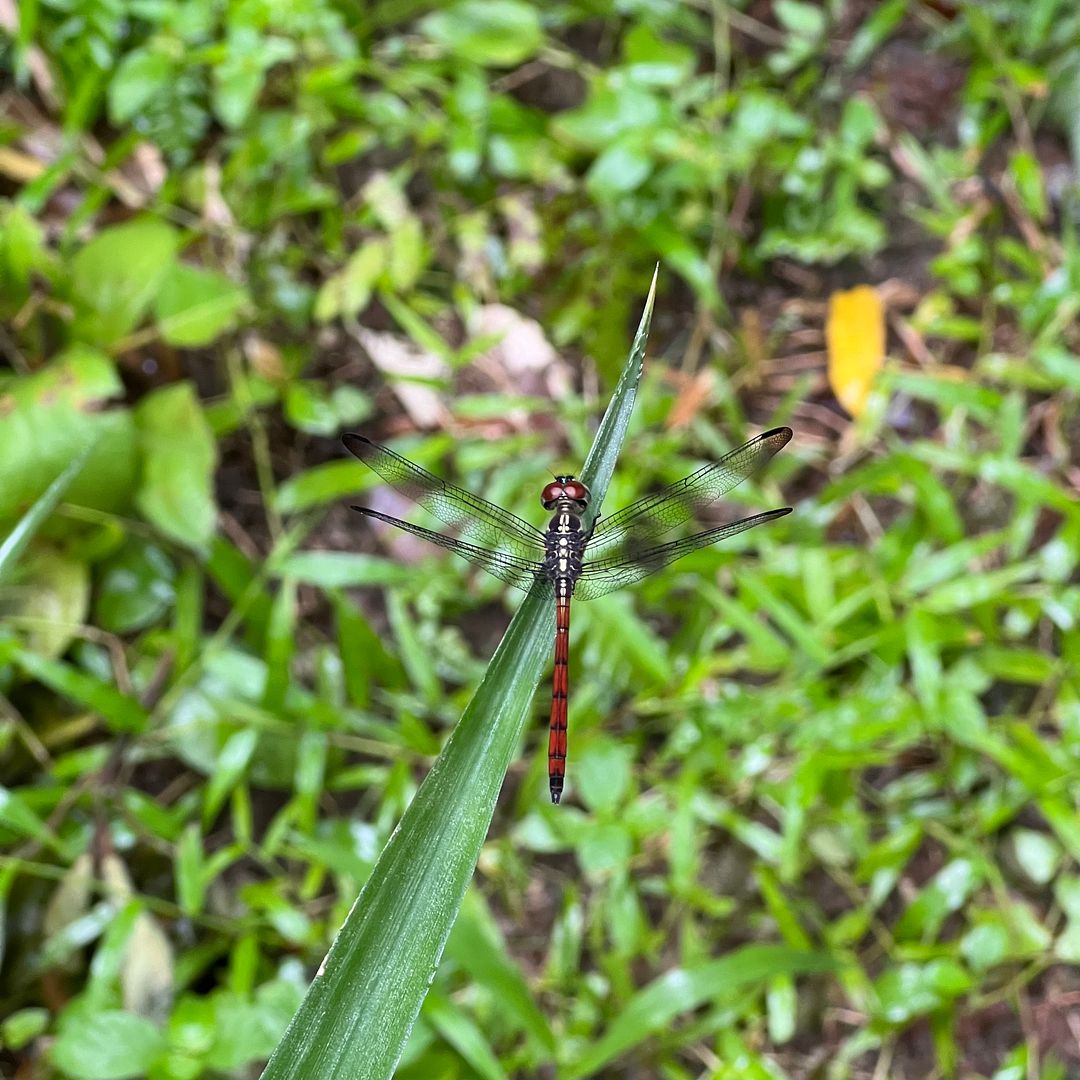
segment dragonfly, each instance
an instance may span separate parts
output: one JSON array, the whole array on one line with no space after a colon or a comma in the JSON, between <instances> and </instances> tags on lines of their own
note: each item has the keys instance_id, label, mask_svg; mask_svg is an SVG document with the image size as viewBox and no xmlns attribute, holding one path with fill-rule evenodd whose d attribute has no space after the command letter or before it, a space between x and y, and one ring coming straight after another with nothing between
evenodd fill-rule
<instances>
[{"instance_id":1,"label":"dragonfly","mask_svg":"<svg viewBox=\"0 0 1080 1080\"><path fill-rule=\"evenodd\" d=\"M541 490L540 502L552 516L544 531L490 501L446 482L390 449L354 432L341 436L345 447L396 491L452 528L453 535L437 532L364 506L351 509L443 547L517 589L527 593L538 587L554 600L556 621L548 754L549 793L554 805L562 799L566 766L569 677L570 600L591 600L643 579L684 556L791 513L791 506L770 510L674 539L656 542L680 526L703 521L703 512L738 485L761 470L793 437L790 427L777 427L761 434L682 479L606 517L597 517L587 526L590 489L572 474L559 474Z\"/></svg>"}]
</instances>

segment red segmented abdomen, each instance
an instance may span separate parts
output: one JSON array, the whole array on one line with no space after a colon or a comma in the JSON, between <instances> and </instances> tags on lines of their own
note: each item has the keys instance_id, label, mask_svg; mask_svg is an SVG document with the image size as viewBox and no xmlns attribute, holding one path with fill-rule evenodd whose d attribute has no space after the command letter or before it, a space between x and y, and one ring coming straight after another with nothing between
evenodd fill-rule
<instances>
[{"instance_id":1,"label":"red segmented abdomen","mask_svg":"<svg viewBox=\"0 0 1080 1080\"><path fill-rule=\"evenodd\" d=\"M570 593L559 588L556 600L556 629L551 712L550 716L548 757L549 787L552 803L560 803L564 780L567 750L568 684L569 631L570 621Z\"/></svg>"}]
</instances>

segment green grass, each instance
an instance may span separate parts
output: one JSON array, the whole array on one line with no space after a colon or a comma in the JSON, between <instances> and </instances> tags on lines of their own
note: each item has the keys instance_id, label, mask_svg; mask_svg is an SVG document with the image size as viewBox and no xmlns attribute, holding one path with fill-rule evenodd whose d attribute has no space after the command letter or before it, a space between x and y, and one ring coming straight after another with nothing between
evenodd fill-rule
<instances>
[{"instance_id":1,"label":"green grass","mask_svg":"<svg viewBox=\"0 0 1080 1080\"><path fill-rule=\"evenodd\" d=\"M13 92L2 135L0 225L0 1070L66 1078L251 1076L277 1051L269 1075L391 1074L411 1080L547 1076L1067 1078L1080 1064L1074 1032L1080 936L1080 381L1075 126L1080 18L1065 1L935 4L622 5L618 16L578 2L117 6L28 4L0 50ZM536 493L555 469L580 469L620 372L655 262L661 263L648 360L603 505L608 514L769 426L791 424L796 438L737 505L796 507L789 519L681 561L638 586L574 610L568 794L559 808L546 801L545 617L468 567L364 526L346 507L386 496L337 446L340 430L360 428L445 476L539 522ZM843 414L825 378L825 301L835 289L889 282L889 358L859 419Z\"/></svg>"}]
</instances>

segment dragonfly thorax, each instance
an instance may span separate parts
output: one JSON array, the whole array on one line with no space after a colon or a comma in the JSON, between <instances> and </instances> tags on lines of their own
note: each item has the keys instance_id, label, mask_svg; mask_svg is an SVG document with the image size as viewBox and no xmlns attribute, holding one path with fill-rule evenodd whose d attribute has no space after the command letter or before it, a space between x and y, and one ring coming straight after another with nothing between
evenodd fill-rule
<instances>
[{"instance_id":1,"label":"dragonfly thorax","mask_svg":"<svg viewBox=\"0 0 1080 1080\"><path fill-rule=\"evenodd\" d=\"M590 499L590 493L585 484L571 475L556 475L554 482L546 485L541 495L541 501L545 510L551 511L561 507L579 513L585 511Z\"/></svg>"}]
</instances>

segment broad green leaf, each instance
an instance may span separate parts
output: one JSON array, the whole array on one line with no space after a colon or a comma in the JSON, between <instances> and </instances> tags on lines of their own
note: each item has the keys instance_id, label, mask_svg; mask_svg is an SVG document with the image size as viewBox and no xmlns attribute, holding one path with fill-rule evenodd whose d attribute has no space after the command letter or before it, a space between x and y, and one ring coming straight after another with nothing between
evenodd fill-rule
<instances>
[{"instance_id":1,"label":"broad green leaf","mask_svg":"<svg viewBox=\"0 0 1080 1080\"><path fill-rule=\"evenodd\" d=\"M629 85L616 87L600 87L592 93L583 106L560 114L554 122L556 130L576 143L600 151L624 134L640 134L644 130L660 122L663 115L663 108L659 97L644 88Z\"/></svg>"},{"instance_id":2,"label":"broad green leaf","mask_svg":"<svg viewBox=\"0 0 1080 1080\"><path fill-rule=\"evenodd\" d=\"M756 870L757 882L768 910L785 940L791 947L806 950L811 948L811 939L803 927L799 916L785 892L775 871L767 865L759 864Z\"/></svg>"},{"instance_id":3,"label":"broad green leaf","mask_svg":"<svg viewBox=\"0 0 1080 1080\"><path fill-rule=\"evenodd\" d=\"M51 1049L51 1059L71 1080L116 1080L147 1075L155 1061L166 1049L165 1035L148 1019L118 1010L97 1010L82 1008L75 1015L61 1019L57 1037Z\"/></svg>"},{"instance_id":4,"label":"broad green leaf","mask_svg":"<svg viewBox=\"0 0 1080 1080\"><path fill-rule=\"evenodd\" d=\"M593 740L576 755L574 769L577 783L581 790L582 799L596 814L612 814L625 797L630 785L634 750L630 745L615 743L612 739L601 738Z\"/></svg>"},{"instance_id":5,"label":"broad green leaf","mask_svg":"<svg viewBox=\"0 0 1080 1080\"><path fill-rule=\"evenodd\" d=\"M15 1051L23 1049L47 1030L51 1019L49 1010L42 1008L24 1008L12 1013L0 1023L0 1039L5 1047Z\"/></svg>"},{"instance_id":6,"label":"broad green leaf","mask_svg":"<svg viewBox=\"0 0 1080 1080\"><path fill-rule=\"evenodd\" d=\"M818 38L825 30L825 13L819 6L796 0L777 0L774 6L777 19L787 29L800 37Z\"/></svg>"},{"instance_id":7,"label":"broad green leaf","mask_svg":"<svg viewBox=\"0 0 1080 1080\"><path fill-rule=\"evenodd\" d=\"M814 628L806 622L792 604L769 589L762 579L756 574L740 572L738 576L739 583L749 595L755 607L768 613L780 629L789 635L807 656L820 666L830 662L831 656L828 644Z\"/></svg>"},{"instance_id":8,"label":"broad green leaf","mask_svg":"<svg viewBox=\"0 0 1080 1080\"><path fill-rule=\"evenodd\" d=\"M1059 847L1049 835L1029 829L1019 828L1012 835L1013 848L1017 862L1030 880L1039 885L1045 885L1051 881L1061 861L1061 852Z\"/></svg>"},{"instance_id":9,"label":"broad green leaf","mask_svg":"<svg viewBox=\"0 0 1080 1080\"><path fill-rule=\"evenodd\" d=\"M110 119L114 125L119 126L126 124L141 111L157 95L167 91L176 73L175 61L163 51L155 51L151 48L141 47L128 52L121 61L109 82L108 95Z\"/></svg>"},{"instance_id":10,"label":"broad green leaf","mask_svg":"<svg viewBox=\"0 0 1080 1080\"><path fill-rule=\"evenodd\" d=\"M33 652L47 658L56 658L64 653L85 621L89 605L90 590L89 571L86 563L51 547L39 547L31 551L23 561L15 578L0 593L0 615L15 619L22 638Z\"/></svg>"},{"instance_id":11,"label":"broad green leaf","mask_svg":"<svg viewBox=\"0 0 1080 1080\"><path fill-rule=\"evenodd\" d=\"M416 689L421 693L425 701L435 704L440 699L440 682L432 662L431 650L420 639L415 620L400 591L392 590L387 593L387 614L396 647L396 654L400 656L403 666Z\"/></svg>"},{"instance_id":12,"label":"broad green leaf","mask_svg":"<svg viewBox=\"0 0 1080 1080\"><path fill-rule=\"evenodd\" d=\"M521 0L462 0L428 15L419 22L421 31L449 51L464 60L485 66L502 67L518 64L536 52L543 43L543 35L538 8Z\"/></svg>"},{"instance_id":13,"label":"broad green leaf","mask_svg":"<svg viewBox=\"0 0 1080 1080\"><path fill-rule=\"evenodd\" d=\"M644 22L638 22L630 28L623 39L624 69L632 85L673 87L680 85L693 70L696 60L693 49L687 46L660 36Z\"/></svg>"},{"instance_id":14,"label":"broad green leaf","mask_svg":"<svg viewBox=\"0 0 1080 1080\"><path fill-rule=\"evenodd\" d=\"M129 504L138 461L133 419L127 410L103 410L105 403L123 393L122 385L109 358L96 351L77 346L58 355L52 362L30 375L14 379L5 389L9 395L0 427L0 460L3 464L3 481L0 485L0 522L25 514L59 476L84 454L82 469L76 469L63 496L68 502L99 509L120 510Z\"/></svg>"},{"instance_id":15,"label":"broad green leaf","mask_svg":"<svg viewBox=\"0 0 1080 1080\"><path fill-rule=\"evenodd\" d=\"M425 238L423 224L418 217L411 215L391 231L387 270L389 282L392 288L400 292L408 292L414 287L430 256L430 250Z\"/></svg>"},{"instance_id":16,"label":"broad green leaf","mask_svg":"<svg viewBox=\"0 0 1080 1080\"><path fill-rule=\"evenodd\" d=\"M179 236L173 228L160 219L144 218L104 230L77 253L72 261L71 287L76 314L73 330L77 339L106 348L113 346L137 326L151 305L174 261L179 244Z\"/></svg>"},{"instance_id":17,"label":"broad green leaf","mask_svg":"<svg viewBox=\"0 0 1080 1080\"><path fill-rule=\"evenodd\" d=\"M1074 860L1080 859L1080 825L1077 821L1077 816L1066 799L1046 797L1039 800L1037 804L1040 811L1050 825L1059 840Z\"/></svg>"},{"instance_id":18,"label":"broad green leaf","mask_svg":"<svg viewBox=\"0 0 1080 1080\"><path fill-rule=\"evenodd\" d=\"M292 554L274 565L275 574L324 588L402 585L412 580L414 572L410 568L376 556L332 551L303 551Z\"/></svg>"},{"instance_id":19,"label":"broad green leaf","mask_svg":"<svg viewBox=\"0 0 1080 1080\"><path fill-rule=\"evenodd\" d=\"M51 278L50 267L52 256L47 246L45 230L40 222L24 207L18 204L0 203L0 314L5 318L12 317L27 300L34 273L39 272Z\"/></svg>"},{"instance_id":20,"label":"broad green leaf","mask_svg":"<svg viewBox=\"0 0 1080 1080\"><path fill-rule=\"evenodd\" d=\"M962 937L960 946L961 953L969 966L978 971L984 971L1004 962L1010 956L1010 934L1009 929L998 915L985 916Z\"/></svg>"},{"instance_id":21,"label":"broad green leaf","mask_svg":"<svg viewBox=\"0 0 1080 1080\"><path fill-rule=\"evenodd\" d=\"M237 317L248 302L247 291L222 274L177 262L164 277L155 300L155 314L163 339L170 344L189 348L205 346L236 325Z\"/></svg>"},{"instance_id":22,"label":"broad green leaf","mask_svg":"<svg viewBox=\"0 0 1080 1080\"><path fill-rule=\"evenodd\" d=\"M518 746L540 676L548 661L554 627L553 607L541 591L533 591L520 606L475 695L391 837L266 1070L267 1080L302 1074L309 1078L347 1075L390 1078L411 1031L475 867L508 766ZM581 475L600 506L626 432L642 368L655 291L655 275L631 352Z\"/></svg>"},{"instance_id":23,"label":"broad green leaf","mask_svg":"<svg viewBox=\"0 0 1080 1080\"><path fill-rule=\"evenodd\" d=\"M328 393L322 384L312 381L291 382L285 390L284 405L286 418L291 425L310 434L329 436L346 427L353 427L372 414L372 403L367 395L351 386L343 385Z\"/></svg>"},{"instance_id":24,"label":"broad green leaf","mask_svg":"<svg viewBox=\"0 0 1080 1080\"><path fill-rule=\"evenodd\" d=\"M264 1008L260 1002L252 1003L236 993L224 991L215 995L211 1001L212 1013L207 1025L212 1033L213 1043L207 1054L207 1066L218 1073L236 1074L245 1066L267 1056L273 1046L273 1035L283 1027L283 1018L274 1014L274 1010Z\"/></svg>"},{"instance_id":25,"label":"broad green leaf","mask_svg":"<svg viewBox=\"0 0 1080 1080\"><path fill-rule=\"evenodd\" d=\"M916 1018L933 1012L965 993L971 986L971 978L958 963L950 959L934 959L925 964L906 962L885 971L875 984L877 1002L875 1012L881 1021L892 1026L902 1026Z\"/></svg>"},{"instance_id":26,"label":"broad green leaf","mask_svg":"<svg viewBox=\"0 0 1080 1080\"><path fill-rule=\"evenodd\" d=\"M596 657L598 662L610 664L614 670L624 669L630 671L643 683L654 683L662 686L670 684L673 674L667 645L635 611L632 597L625 592L603 598L577 613L578 622L583 624L583 632L587 637L586 655Z\"/></svg>"},{"instance_id":27,"label":"broad green leaf","mask_svg":"<svg viewBox=\"0 0 1080 1080\"><path fill-rule=\"evenodd\" d=\"M216 444L191 384L178 383L152 393L140 402L136 412L143 457L143 474L136 498L137 505L146 518L167 536L197 550L205 549L215 531L217 511L213 490L213 474L217 458Z\"/></svg>"},{"instance_id":28,"label":"broad green leaf","mask_svg":"<svg viewBox=\"0 0 1080 1080\"><path fill-rule=\"evenodd\" d=\"M350 258L343 269L326 280L316 298L314 313L317 321L327 321L338 316L355 317L368 305L376 282L386 266L388 251L386 242L379 237L363 244Z\"/></svg>"},{"instance_id":29,"label":"broad green leaf","mask_svg":"<svg viewBox=\"0 0 1080 1080\"><path fill-rule=\"evenodd\" d=\"M607 821L589 821L583 823L576 844L578 861L582 871L588 877L601 877L615 873L626 873L633 848L633 838L623 823Z\"/></svg>"},{"instance_id":30,"label":"broad green leaf","mask_svg":"<svg viewBox=\"0 0 1080 1080\"><path fill-rule=\"evenodd\" d=\"M238 19L226 37L224 58L213 67L213 103L215 113L227 128L236 128L243 124L251 112L264 84L266 72L276 64L294 58L297 48L295 42L279 37L267 37L260 34L251 26Z\"/></svg>"},{"instance_id":31,"label":"broad green leaf","mask_svg":"<svg viewBox=\"0 0 1080 1080\"><path fill-rule=\"evenodd\" d=\"M171 605L175 598L176 568L164 550L148 541L133 536L128 538L122 547L101 564L98 574L94 606L95 623L110 632L123 634L142 629L157 620Z\"/></svg>"},{"instance_id":32,"label":"broad green leaf","mask_svg":"<svg viewBox=\"0 0 1080 1080\"><path fill-rule=\"evenodd\" d=\"M641 139L632 136L621 138L605 148L592 164L586 178L586 185L591 195L599 201L613 201L618 197L636 189L647 179L653 168L653 160Z\"/></svg>"},{"instance_id":33,"label":"broad green leaf","mask_svg":"<svg viewBox=\"0 0 1080 1080\"><path fill-rule=\"evenodd\" d=\"M277 490L276 509L283 514L292 514L341 499L373 485L363 466L354 461L342 459L307 469L284 481Z\"/></svg>"}]
</instances>

